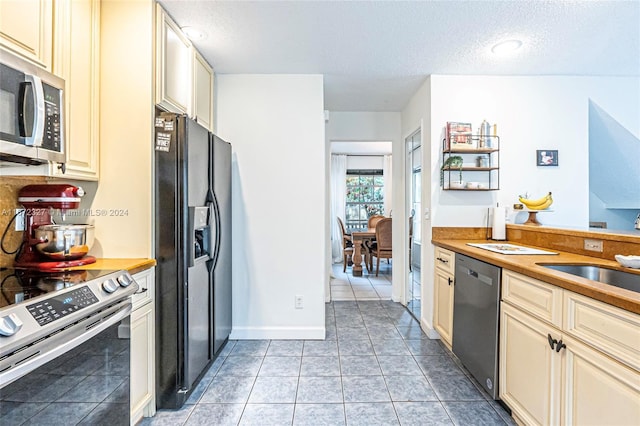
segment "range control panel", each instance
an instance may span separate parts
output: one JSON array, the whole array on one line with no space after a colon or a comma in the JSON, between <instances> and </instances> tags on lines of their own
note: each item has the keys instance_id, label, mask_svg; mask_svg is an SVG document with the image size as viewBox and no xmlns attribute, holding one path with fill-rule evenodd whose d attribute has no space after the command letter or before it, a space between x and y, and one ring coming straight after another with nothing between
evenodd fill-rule
<instances>
[{"instance_id":1,"label":"range control panel","mask_svg":"<svg viewBox=\"0 0 640 426\"><path fill-rule=\"evenodd\" d=\"M98 300L94 293L87 287L82 287L54 297L26 306L28 310L41 327L42 326L72 313L92 304L98 303Z\"/></svg>"}]
</instances>

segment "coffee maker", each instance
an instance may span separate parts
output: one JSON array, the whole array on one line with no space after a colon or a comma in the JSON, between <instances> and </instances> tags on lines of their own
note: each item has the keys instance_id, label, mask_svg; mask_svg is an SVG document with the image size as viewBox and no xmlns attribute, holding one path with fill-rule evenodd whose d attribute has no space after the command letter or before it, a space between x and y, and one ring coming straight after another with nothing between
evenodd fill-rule
<instances>
[{"instance_id":1,"label":"coffee maker","mask_svg":"<svg viewBox=\"0 0 640 426\"><path fill-rule=\"evenodd\" d=\"M25 209L25 227L22 245L13 265L18 268L33 268L42 270L53 269L59 269L90 264L96 261L95 257L86 255L93 241L93 225L56 225L53 221L51 215L53 209L59 210L63 216L70 210L79 208L81 197L85 194L83 188L65 184L39 184L24 186L19 192L18 200Z\"/></svg>"}]
</instances>

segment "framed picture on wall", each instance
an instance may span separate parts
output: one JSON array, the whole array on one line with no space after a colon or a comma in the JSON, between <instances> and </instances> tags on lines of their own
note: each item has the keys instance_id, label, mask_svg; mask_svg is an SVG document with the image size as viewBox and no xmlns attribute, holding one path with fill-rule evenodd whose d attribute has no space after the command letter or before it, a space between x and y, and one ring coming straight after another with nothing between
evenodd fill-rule
<instances>
[{"instance_id":1,"label":"framed picture on wall","mask_svg":"<svg viewBox=\"0 0 640 426\"><path fill-rule=\"evenodd\" d=\"M536 162L537 166L558 166L558 150L536 150Z\"/></svg>"}]
</instances>

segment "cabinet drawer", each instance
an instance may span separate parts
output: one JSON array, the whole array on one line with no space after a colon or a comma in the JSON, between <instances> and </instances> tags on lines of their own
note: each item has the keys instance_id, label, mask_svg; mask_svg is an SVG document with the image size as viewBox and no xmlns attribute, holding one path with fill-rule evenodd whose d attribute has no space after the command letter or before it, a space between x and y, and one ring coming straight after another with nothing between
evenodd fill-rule
<instances>
[{"instance_id":1,"label":"cabinet drawer","mask_svg":"<svg viewBox=\"0 0 640 426\"><path fill-rule=\"evenodd\" d=\"M502 285L502 300L520 308L531 314L560 328L562 325L562 297L563 289L520 274L507 270L503 270Z\"/></svg>"},{"instance_id":2,"label":"cabinet drawer","mask_svg":"<svg viewBox=\"0 0 640 426\"><path fill-rule=\"evenodd\" d=\"M133 311L153 300L155 291L155 281L154 268L151 268L133 275L133 277L138 284L140 288L136 294L135 293L132 300L133 304Z\"/></svg>"},{"instance_id":3,"label":"cabinet drawer","mask_svg":"<svg viewBox=\"0 0 640 426\"><path fill-rule=\"evenodd\" d=\"M455 272L455 253L449 250L439 247L435 247L435 267L440 270L448 274L453 276Z\"/></svg>"},{"instance_id":4,"label":"cabinet drawer","mask_svg":"<svg viewBox=\"0 0 640 426\"><path fill-rule=\"evenodd\" d=\"M635 314L572 292L566 291L564 295L564 331L636 370L640 370L640 315Z\"/></svg>"}]
</instances>

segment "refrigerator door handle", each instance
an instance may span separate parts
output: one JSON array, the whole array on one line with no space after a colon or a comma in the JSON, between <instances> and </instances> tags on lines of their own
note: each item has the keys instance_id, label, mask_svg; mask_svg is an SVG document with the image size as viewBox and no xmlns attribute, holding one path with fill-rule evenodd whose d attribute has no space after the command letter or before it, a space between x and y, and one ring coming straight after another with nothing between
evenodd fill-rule
<instances>
[{"instance_id":1,"label":"refrigerator door handle","mask_svg":"<svg viewBox=\"0 0 640 426\"><path fill-rule=\"evenodd\" d=\"M212 258L213 260L213 267L215 268L219 257L221 242L221 226L220 209L217 197L214 192L213 197L213 207L215 226L215 244Z\"/></svg>"},{"instance_id":2,"label":"refrigerator door handle","mask_svg":"<svg viewBox=\"0 0 640 426\"><path fill-rule=\"evenodd\" d=\"M189 301L188 290L188 282L184 281L184 296L183 303L184 307L183 312L183 325L182 336L183 358L178 370L178 381L179 385L178 394L184 394L188 393L190 384L188 383L189 371L188 358L189 360L189 349L188 330L189 326L188 315L188 305ZM179 377L181 373L182 377Z\"/></svg>"}]
</instances>

